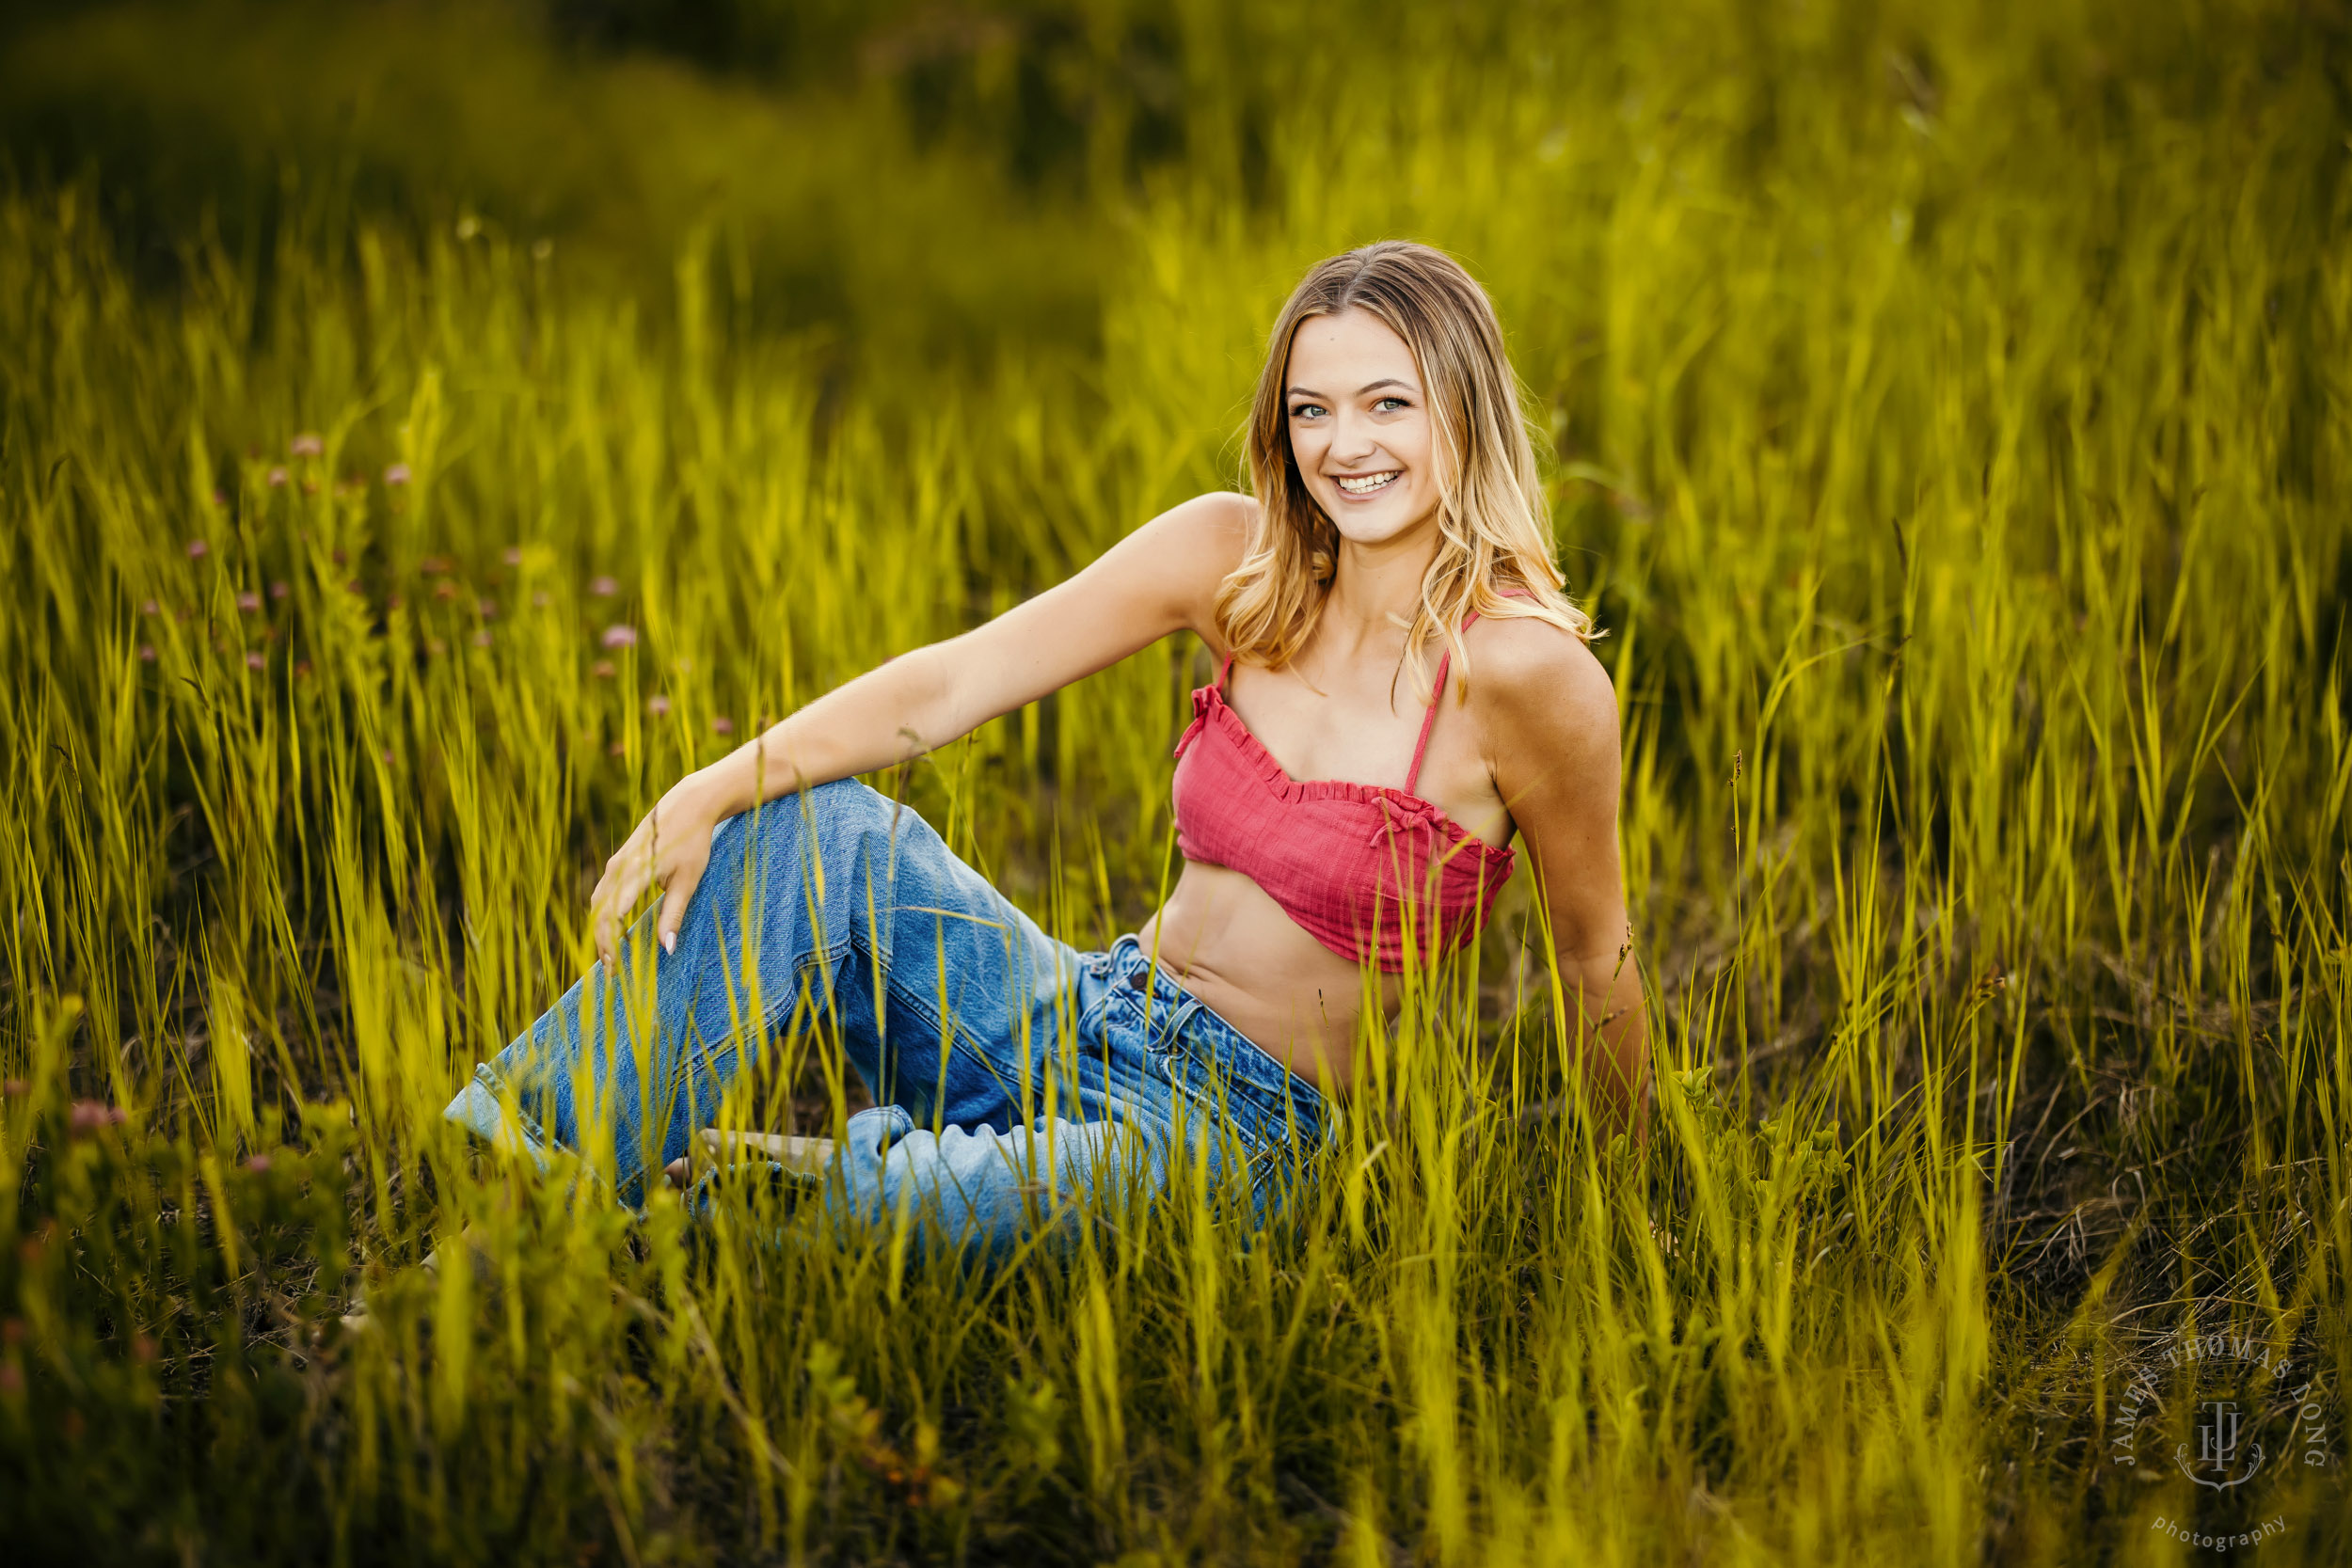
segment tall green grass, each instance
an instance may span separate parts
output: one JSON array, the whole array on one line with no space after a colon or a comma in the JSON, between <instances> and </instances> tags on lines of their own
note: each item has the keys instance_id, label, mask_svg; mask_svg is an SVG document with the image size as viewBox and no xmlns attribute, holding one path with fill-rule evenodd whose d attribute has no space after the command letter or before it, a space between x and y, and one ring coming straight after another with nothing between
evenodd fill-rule
<instances>
[{"instance_id":1,"label":"tall green grass","mask_svg":"<svg viewBox=\"0 0 2352 1568\"><path fill-rule=\"evenodd\" d=\"M636 293L515 229L319 210L254 257L191 240L169 289L135 288L82 186L20 190L0 206L0 730L6 1099L0 1108L0 1522L40 1557L518 1560L2174 1560L2157 1516L2223 1528L2237 1502L2103 1460L2121 1361L2180 1326L2256 1335L2344 1383L2347 1227L2346 604L2352 326L2341 51L2261 8L2135 24L2103 6L1414 19L1367 92L1305 21L1198 5L1176 12L1192 57L1289 46L1289 97L1200 74L1182 161L1104 176L1098 348L1003 352L986 372L879 352L847 379L818 339L756 333L719 224L689 230L665 294ZM1554 446L1562 559L1603 626L1627 731L1622 838L1657 1064L1650 1145L1596 1144L1524 887L1470 963L1417 984L1291 1227L1246 1247L1199 1173L1076 1253L975 1279L882 1234L834 1237L738 1185L705 1225L658 1195L642 1223L463 1143L438 1107L584 967L591 873L660 789L795 703L1058 578L1160 506L1221 483L1265 322L1306 261L1397 232L1451 246L1490 283ZM1052 929L1085 946L1134 927L1168 876L1168 762L1198 651L1144 654L887 780ZM853 1091L822 1028L796 1027L726 1113L739 1124L826 1132ZM2329 1561L2344 1548L2340 1466L2288 1470L2260 1505L2295 1525L2267 1553ZM413 1266L469 1225L479 1266ZM372 1327L336 1321L364 1284Z\"/></svg>"}]
</instances>

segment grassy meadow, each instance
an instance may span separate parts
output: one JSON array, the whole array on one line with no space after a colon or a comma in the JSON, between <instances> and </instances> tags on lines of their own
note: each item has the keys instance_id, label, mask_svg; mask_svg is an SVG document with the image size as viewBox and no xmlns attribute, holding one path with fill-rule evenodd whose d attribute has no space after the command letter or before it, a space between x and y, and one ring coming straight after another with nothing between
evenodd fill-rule
<instances>
[{"instance_id":1,"label":"grassy meadow","mask_svg":"<svg viewBox=\"0 0 2352 1568\"><path fill-rule=\"evenodd\" d=\"M2352 19L2324 5L2007 3L1306 8L809 6L764 75L495 8L86 7L1 29L0 340L0 1533L16 1561L1349 1563L2178 1562L2275 1516L2263 1561L2340 1562L2352 1544L2338 1400L2352 1382ZM1563 563L1599 623L1625 723L1622 841L1656 1062L1649 1146L1596 1143L1524 886L1468 961L1416 984L1294 1226L1246 1248L1205 1180L1059 1257L971 1277L879 1233L841 1237L740 1180L702 1222L659 1193L640 1221L467 1142L439 1108L589 962L584 898L607 854L667 785L818 691L1049 585L1163 506L1237 479L1236 429L1274 309L1308 261L1391 234L1453 249L1492 290L1546 443ZM1158 647L884 779L1051 930L1089 948L1139 924L1172 873L1168 775L1200 649ZM2132 1370L2178 1334L2224 1335L2304 1369L2293 1449L2233 1490L2115 1437ZM858 1101L822 1022L799 1009L725 1114L736 1126L827 1133ZM2194 1370L2170 1369L2156 1426L2193 1446ZM463 1226L483 1237L478 1267L417 1267Z\"/></svg>"}]
</instances>

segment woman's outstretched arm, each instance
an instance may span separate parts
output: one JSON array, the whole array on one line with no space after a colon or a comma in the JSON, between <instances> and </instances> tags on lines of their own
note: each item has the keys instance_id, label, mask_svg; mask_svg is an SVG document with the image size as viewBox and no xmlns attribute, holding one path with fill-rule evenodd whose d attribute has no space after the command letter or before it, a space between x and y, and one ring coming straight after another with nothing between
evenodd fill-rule
<instances>
[{"instance_id":1,"label":"woman's outstretched arm","mask_svg":"<svg viewBox=\"0 0 2352 1568\"><path fill-rule=\"evenodd\" d=\"M806 705L719 761L684 778L662 797L610 861L590 900L596 949L608 965L615 960L621 923L650 886L664 892L657 929L665 948L671 945L707 861L716 824L777 796L898 764L941 746L1183 628L1211 637L1211 609L1220 581L1241 560L1255 503L1235 494L1215 494L1185 502L1134 531L1077 575L963 635L905 653Z\"/></svg>"}]
</instances>

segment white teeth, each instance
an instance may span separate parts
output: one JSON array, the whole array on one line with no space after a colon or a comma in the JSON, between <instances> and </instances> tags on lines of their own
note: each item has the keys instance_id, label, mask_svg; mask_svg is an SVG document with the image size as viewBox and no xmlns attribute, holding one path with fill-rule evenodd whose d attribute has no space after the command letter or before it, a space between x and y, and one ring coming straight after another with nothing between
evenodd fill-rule
<instances>
[{"instance_id":1,"label":"white teeth","mask_svg":"<svg viewBox=\"0 0 2352 1568\"><path fill-rule=\"evenodd\" d=\"M1402 470L1391 470L1379 474L1361 476L1346 476L1337 477L1336 482L1343 489L1352 494L1365 494L1379 489L1398 478Z\"/></svg>"}]
</instances>

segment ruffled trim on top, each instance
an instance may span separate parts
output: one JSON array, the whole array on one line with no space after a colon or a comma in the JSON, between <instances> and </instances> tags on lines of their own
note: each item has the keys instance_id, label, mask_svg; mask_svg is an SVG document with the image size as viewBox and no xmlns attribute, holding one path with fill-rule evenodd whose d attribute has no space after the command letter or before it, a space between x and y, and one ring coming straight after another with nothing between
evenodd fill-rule
<instances>
[{"instance_id":1,"label":"ruffled trim on top","mask_svg":"<svg viewBox=\"0 0 2352 1568\"><path fill-rule=\"evenodd\" d=\"M1214 724L1226 736L1269 790L1285 801L1344 800L1382 806L1382 819L1367 841L1380 847L1393 832L1426 832L1444 847L1438 860L1448 868L1465 854L1491 874L1481 878L1490 898L1516 864L1516 850L1509 845L1497 847L1473 834L1428 800L1395 787L1335 780L1298 780L1292 778L1213 685L1193 690L1194 720L1178 740L1173 753L1180 759L1204 728Z\"/></svg>"}]
</instances>

